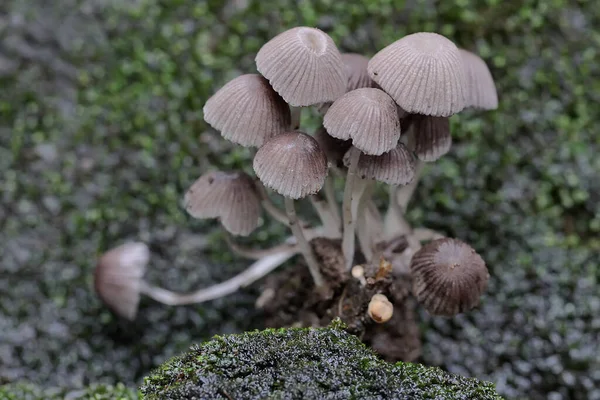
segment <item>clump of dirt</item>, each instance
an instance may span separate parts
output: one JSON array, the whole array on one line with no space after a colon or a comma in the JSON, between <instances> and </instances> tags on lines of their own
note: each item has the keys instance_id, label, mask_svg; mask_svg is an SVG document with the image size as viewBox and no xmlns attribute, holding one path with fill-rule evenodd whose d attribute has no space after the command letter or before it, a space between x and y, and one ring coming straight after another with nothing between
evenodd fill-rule
<instances>
[{"instance_id":1,"label":"clump of dirt","mask_svg":"<svg viewBox=\"0 0 600 400\"><path fill-rule=\"evenodd\" d=\"M321 267L321 271L328 284L327 289L316 289L306 265L300 263L269 276L265 283L262 294L257 301L257 306L264 309L267 327L325 327L334 319L338 317L348 326L348 331L358 336L388 361L413 361L421 355L420 335L415 316L416 300L410 296L411 280L404 265L390 262L399 258L394 256L402 254L408 246L405 240L400 239L387 244L380 249L381 256L377 263L365 263L364 258L359 252L355 257L355 265L360 265L363 273L354 278L350 272L345 270L340 240L324 238L314 238L311 243ZM375 323L367 313L368 305L374 294L384 294L394 306L393 317L388 321L381 324Z\"/></svg>"}]
</instances>

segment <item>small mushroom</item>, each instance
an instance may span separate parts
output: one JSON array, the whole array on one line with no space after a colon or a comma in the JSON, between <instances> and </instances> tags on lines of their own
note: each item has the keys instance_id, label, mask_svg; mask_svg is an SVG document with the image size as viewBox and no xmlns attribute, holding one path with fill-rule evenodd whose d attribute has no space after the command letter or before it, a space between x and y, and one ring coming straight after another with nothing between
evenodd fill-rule
<instances>
[{"instance_id":1,"label":"small mushroom","mask_svg":"<svg viewBox=\"0 0 600 400\"><path fill-rule=\"evenodd\" d=\"M321 286L325 284L313 251L304 235L295 211L294 200L317 193L323 186L327 175L327 157L314 138L302 132L288 132L274 137L267 142L257 151L253 163L253 167L257 176L265 186L272 189L284 197L285 208L289 219L291 229L297 239L300 250L305 258L316 286Z\"/></svg>"},{"instance_id":2,"label":"small mushroom","mask_svg":"<svg viewBox=\"0 0 600 400\"><path fill-rule=\"evenodd\" d=\"M118 315L129 320L134 320L137 312L141 291L144 285L143 279L150 256L149 248L143 243L139 242L128 242L112 249L103 254L98 261L94 273L94 287L97 294L108 307Z\"/></svg>"},{"instance_id":3,"label":"small mushroom","mask_svg":"<svg viewBox=\"0 0 600 400\"><path fill-rule=\"evenodd\" d=\"M400 123L397 107L392 98L381 90L374 88L362 88L347 93L334 102L324 118L323 124L330 135L335 138L342 140L352 140L353 147L349 151L349 159L343 203L343 252L346 259L346 267L349 271L353 265L355 227L358 209L353 209L352 204L359 204L365 189L366 181L356 178L361 152L370 155L380 155L395 148L400 137Z\"/></svg>"},{"instance_id":4,"label":"small mushroom","mask_svg":"<svg viewBox=\"0 0 600 400\"><path fill-rule=\"evenodd\" d=\"M368 315L374 322L379 323L384 323L388 321L392 318L394 309L393 305L384 294L375 294L371 299L368 306Z\"/></svg>"},{"instance_id":5,"label":"small mushroom","mask_svg":"<svg viewBox=\"0 0 600 400\"><path fill-rule=\"evenodd\" d=\"M437 160L444 155L450 150L452 142L449 119L446 117L436 117L421 115L412 115L413 134L409 135L409 141L408 145L415 153L420 161L432 162Z\"/></svg>"},{"instance_id":6,"label":"small mushroom","mask_svg":"<svg viewBox=\"0 0 600 400\"><path fill-rule=\"evenodd\" d=\"M290 109L283 99L273 90L265 78L257 74L245 74L230 81L207 100L203 109L205 121L214 128L220 131L222 136L226 139L243 146L260 147L268 139L287 130L291 122Z\"/></svg>"},{"instance_id":7,"label":"small mushroom","mask_svg":"<svg viewBox=\"0 0 600 400\"><path fill-rule=\"evenodd\" d=\"M467 83L462 58L455 44L443 36L436 33L420 32L405 36L386 47L373 56L369 62L368 71L371 78L385 91L391 96L402 109L410 113L438 116L450 116L462 110L466 106L467 92Z\"/></svg>"},{"instance_id":8,"label":"small mushroom","mask_svg":"<svg viewBox=\"0 0 600 400\"><path fill-rule=\"evenodd\" d=\"M413 293L432 315L452 316L467 311L478 305L480 298L486 287L489 276L484 260L467 244L457 239L444 238L429 242L415 253L411 261L410 268L413 279Z\"/></svg>"},{"instance_id":9,"label":"small mushroom","mask_svg":"<svg viewBox=\"0 0 600 400\"><path fill-rule=\"evenodd\" d=\"M464 49L459 49L464 64L467 84L467 96L466 107L470 107L487 110L493 110L498 108L498 99L496 87L491 73L484 60L477 55Z\"/></svg>"},{"instance_id":10,"label":"small mushroom","mask_svg":"<svg viewBox=\"0 0 600 400\"><path fill-rule=\"evenodd\" d=\"M261 47L255 59L258 71L268 80L273 88L286 102L295 107L308 106L335 100L345 92L347 80L344 67L340 53L330 36L318 29L307 27L296 27L283 32L273 38Z\"/></svg>"},{"instance_id":11,"label":"small mushroom","mask_svg":"<svg viewBox=\"0 0 600 400\"><path fill-rule=\"evenodd\" d=\"M258 227L261 210L261 200L251 177L242 172L234 172L212 171L203 175L195 181L185 194L184 201L186 210L192 217L200 219L207 218L219 218L224 228L229 232L235 235L247 236Z\"/></svg>"}]
</instances>

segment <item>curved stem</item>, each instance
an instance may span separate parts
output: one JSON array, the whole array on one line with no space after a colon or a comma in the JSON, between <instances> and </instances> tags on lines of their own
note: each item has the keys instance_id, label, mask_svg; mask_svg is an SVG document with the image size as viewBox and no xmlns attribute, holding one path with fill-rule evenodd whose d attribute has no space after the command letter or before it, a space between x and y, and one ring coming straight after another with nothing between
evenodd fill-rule
<instances>
[{"instance_id":1,"label":"curved stem","mask_svg":"<svg viewBox=\"0 0 600 400\"><path fill-rule=\"evenodd\" d=\"M316 286L319 287L325 284L324 280L320 272L319 265L317 261L310 245L303 234L302 227L299 225L296 213L293 199L286 197L284 197L285 206L287 215L288 215L290 227L298 243L299 248L307 263L308 267Z\"/></svg>"},{"instance_id":2,"label":"curved stem","mask_svg":"<svg viewBox=\"0 0 600 400\"><path fill-rule=\"evenodd\" d=\"M289 221L288 217L285 212L281 210L276 206L268 195L266 190L264 186L260 180L256 179L256 185L259 195L261 199L261 203L266 212L273 218L284 225L289 227ZM300 220L300 225L305 228L311 226L305 222Z\"/></svg>"},{"instance_id":3,"label":"curved stem","mask_svg":"<svg viewBox=\"0 0 600 400\"><path fill-rule=\"evenodd\" d=\"M396 202L400 208L403 213L405 213L407 209L408 204L412 197L422 175L424 164L422 161L418 160L416 162L415 175L412 181L408 184L404 186L398 188L396 192Z\"/></svg>"},{"instance_id":4,"label":"curved stem","mask_svg":"<svg viewBox=\"0 0 600 400\"><path fill-rule=\"evenodd\" d=\"M302 109L302 107L300 107L290 106L291 118L291 129L293 130L297 130L300 128L300 124Z\"/></svg>"},{"instance_id":5,"label":"curved stem","mask_svg":"<svg viewBox=\"0 0 600 400\"><path fill-rule=\"evenodd\" d=\"M350 270L353 264L355 243L355 223L352 212L353 193L357 174L356 173L361 152L356 147L351 147L350 152L350 163L348 169L343 200L343 230L342 249L346 264L346 268Z\"/></svg>"},{"instance_id":6,"label":"curved stem","mask_svg":"<svg viewBox=\"0 0 600 400\"><path fill-rule=\"evenodd\" d=\"M385 216L384 223L384 234L385 240L411 232L411 228L407 221L405 220L403 211L397 200L397 194L400 189L396 186L389 186L389 198L388 209Z\"/></svg>"},{"instance_id":7,"label":"curved stem","mask_svg":"<svg viewBox=\"0 0 600 400\"><path fill-rule=\"evenodd\" d=\"M241 288L249 285L259 279L263 277L286 261L294 255L295 251L288 250L269 255L259 260L254 263L244 271L230 279L223 282L191 293L183 294L156 287L142 281L141 293L145 294L157 301L163 304L173 306L178 305L195 304L223 297L227 295L235 292Z\"/></svg>"}]
</instances>

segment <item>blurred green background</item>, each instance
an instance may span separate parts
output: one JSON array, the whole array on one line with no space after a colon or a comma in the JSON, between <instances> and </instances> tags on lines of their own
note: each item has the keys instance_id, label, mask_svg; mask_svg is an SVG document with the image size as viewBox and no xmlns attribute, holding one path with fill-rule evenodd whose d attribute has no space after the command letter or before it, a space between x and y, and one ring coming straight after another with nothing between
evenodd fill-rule
<instances>
[{"instance_id":1,"label":"blurred green background","mask_svg":"<svg viewBox=\"0 0 600 400\"><path fill-rule=\"evenodd\" d=\"M424 363L494 382L501 393L511 398L546 399L600 399L600 298L599 281L600 247L600 7L593 1L540 1L457 0L452 2L372 0L357 2L323 1L81 0L7 0L0 3L0 384L25 380L44 387L78 388L93 383L123 383L134 388L151 368L216 333L227 333L262 327L261 315L252 308L260 284L231 297L196 306L169 308L144 299L136 322L121 322L104 308L91 289L91 276L97 255L129 238L149 242L154 255L147 279L170 289L184 291L222 281L244 268L245 262L228 255L215 224L190 220L181 207L182 193L207 168L250 168L250 152L224 142L203 123L201 109L207 98L230 78L255 70L254 57L261 45L283 29L300 25L317 26L329 33L342 51L363 53L368 56L409 32L430 31L441 33L487 60L497 84L501 104L496 112L464 112L452 118L454 146L448 155L428 168L414 200L409 219L471 243L487 261L492 279L480 309L448 320L423 316ZM286 232L268 221L253 240L258 243L275 241Z\"/></svg>"}]
</instances>

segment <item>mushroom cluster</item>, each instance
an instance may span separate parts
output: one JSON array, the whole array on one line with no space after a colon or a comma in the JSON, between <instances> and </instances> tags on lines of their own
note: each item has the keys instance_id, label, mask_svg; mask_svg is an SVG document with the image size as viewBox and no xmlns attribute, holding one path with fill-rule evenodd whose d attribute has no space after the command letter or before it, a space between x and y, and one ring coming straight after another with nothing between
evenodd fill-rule
<instances>
[{"instance_id":1,"label":"mushroom cluster","mask_svg":"<svg viewBox=\"0 0 600 400\"><path fill-rule=\"evenodd\" d=\"M368 286L362 265L379 264L384 257L393 279L410 282L414 296L431 314L449 316L470 310L477 305L487 283L488 273L484 260L467 244L424 228L412 228L403 216L425 163L436 161L450 150L452 143L449 118L465 108L492 110L498 106L495 84L485 62L475 54L459 48L443 35L426 32L410 34L389 45L370 58L357 54L340 52L329 35L317 28L297 27L279 34L264 45L255 57L257 73L242 75L229 82L208 99L203 109L205 121L227 140L242 146L257 148L252 165L255 177L237 171L208 171L192 184L184 197L185 210L194 218L217 218L228 234L226 240L233 252L255 261L247 270L225 282L187 294L181 294L154 287L143 281L143 272L149 257L141 244L122 247L103 257L96 267L96 287L102 298L115 312L127 318L134 318L140 292L169 305L197 303L226 295L261 278L295 255L302 255L312 278L312 285L320 292L331 291L331 265L321 265L323 257L316 257L313 240L326 237L339 245L336 268L363 287ZM263 208L267 215L289 227L292 235L282 243L270 249L243 248L231 236L248 236L260 226ZM392 318L396 296L389 292L369 294L371 301L365 304L364 315L381 325ZM301 112L312 106L322 118L322 126L315 132L306 132L300 125ZM296 202L306 198L311 202L321 221L314 226L296 212ZM373 199L374 187L387 184L390 196L387 210L382 214ZM271 200L274 194L282 197L283 208ZM400 251L393 250L400 239L407 243ZM343 181L344 191L337 194L335 187Z\"/></svg>"}]
</instances>

